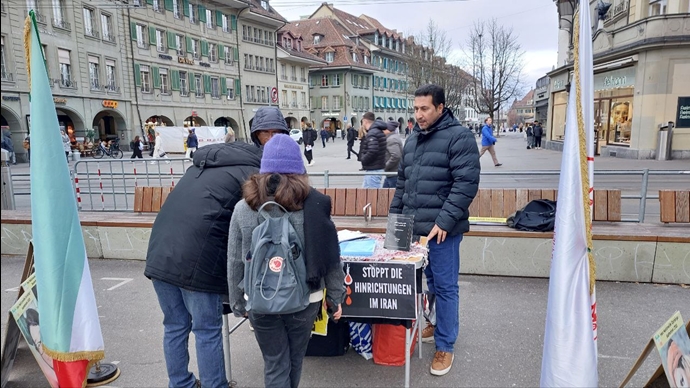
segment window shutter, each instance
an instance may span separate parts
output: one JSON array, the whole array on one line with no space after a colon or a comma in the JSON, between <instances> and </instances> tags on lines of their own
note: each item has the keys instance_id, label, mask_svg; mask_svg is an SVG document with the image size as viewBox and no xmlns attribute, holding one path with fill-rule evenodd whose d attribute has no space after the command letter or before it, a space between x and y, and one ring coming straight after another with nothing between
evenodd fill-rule
<instances>
[{"instance_id":1,"label":"window shutter","mask_svg":"<svg viewBox=\"0 0 690 388\"><path fill-rule=\"evenodd\" d=\"M201 43L201 55L203 56L207 56L208 58L208 52L209 48L208 46L208 42L204 40L202 40Z\"/></svg>"},{"instance_id":2,"label":"window shutter","mask_svg":"<svg viewBox=\"0 0 690 388\"><path fill-rule=\"evenodd\" d=\"M235 15L231 15L231 28L233 31L237 30L237 17ZM236 93L239 94L239 93L240 92Z\"/></svg>"},{"instance_id":3,"label":"window shutter","mask_svg":"<svg viewBox=\"0 0 690 388\"><path fill-rule=\"evenodd\" d=\"M220 44L217 45L218 53L218 58L221 60L225 60L225 56L224 45Z\"/></svg>"},{"instance_id":4,"label":"window shutter","mask_svg":"<svg viewBox=\"0 0 690 388\"><path fill-rule=\"evenodd\" d=\"M235 79L235 95L239 96L241 93L241 83L239 78L237 79Z\"/></svg>"},{"instance_id":5,"label":"window shutter","mask_svg":"<svg viewBox=\"0 0 690 388\"><path fill-rule=\"evenodd\" d=\"M239 61L239 46L233 48L234 54L234 61Z\"/></svg>"},{"instance_id":6,"label":"window shutter","mask_svg":"<svg viewBox=\"0 0 690 388\"><path fill-rule=\"evenodd\" d=\"M195 77L194 73L190 72L189 73L189 81L188 83L190 92L194 92L196 87L195 82Z\"/></svg>"},{"instance_id":7,"label":"window shutter","mask_svg":"<svg viewBox=\"0 0 690 388\"><path fill-rule=\"evenodd\" d=\"M152 69L153 85L154 89L156 89L160 88L160 81L159 68L154 66Z\"/></svg>"},{"instance_id":8,"label":"window shutter","mask_svg":"<svg viewBox=\"0 0 690 388\"><path fill-rule=\"evenodd\" d=\"M151 26L149 26L149 32L150 44L155 46L156 44L156 31L155 27Z\"/></svg>"},{"instance_id":9,"label":"window shutter","mask_svg":"<svg viewBox=\"0 0 690 388\"><path fill-rule=\"evenodd\" d=\"M201 5L199 5L198 8L198 18L200 22L205 23L206 23L206 7Z\"/></svg>"},{"instance_id":10,"label":"window shutter","mask_svg":"<svg viewBox=\"0 0 690 388\"><path fill-rule=\"evenodd\" d=\"M227 89L226 78L224 77L220 77L221 91L221 92L223 95L227 95Z\"/></svg>"},{"instance_id":11,"label":"window shutter","mask_svg":"<svg viewBox=\"0 0 690 388\"><path fill-rule=\"evenodd\" d=\"M153 0L146 0L146 3L149 5L153 5Z\"/></svg>"},{"instance_id":12,"label":"window shutter","mask_svg":"<svg viewBox=\"0 0 690 388\"><path fill-rule=\"evenodd\" d=\"M173 1L171 0L165 0L164 2L164 6L165 10L172 12L173 10Z\"/></svg>"},{"instance_id":13,"label":"window shutter","mask_svg":"<svg viewBox=\"0 0 690 388\"><path fill-rule=\"evenodd\" d=\"M183 14L185 17L189 17L190 16L189 9L189 1L187 0L183 0Z\"/></svg>"},{"instance_id":14,"label":"window shutter","mask_svg":"<svg viewBox=\"0 0 690 388\"><path fill-rule=\"evenodd\" d=\"M131 40L136 41L137 39L137 26L135 22L131 22L130 24L130 28Z\"/></svg>"},{"instance_id":15,"label":"window shutter","mask_svg":"<svg viewBox=\"0 0 690 388\"><path fill-rule=\"evenodd\" d=\"M208 94L209 93L211 92L211 84L210 75L203 75L204 92Z\"/></svg>"},{"instance_id":16,"label":"window shutter","mask_svg":"<svg viewBox=\"0 0 690 388\"><path fill-rule=\"evenodd\" d=\"M222 28L223 18L223 13L219 11L217 11L215 12L216 16L216 25Z\"/></svg>"},{"instance_id":17,"label":"window shutter","mask_svg":"<svg viewBox=\"0 0 690 388\"><path fill-rule=\"evenodd\" d=\"M171 85L171 89L174 90L179 90L180 86L179 71L177 70L172 70L170 71Z\"/></svg>"},{"instance_id":18,"label":"window shutter","mask_svg":"<svg viewBox=\"0 0 690 388\"><path fill-rule=\"evenodd\" d=\"M187 36L185 37L186 43L185 52L191 52L192 44L191 39L192 41L191 37Z\"/></svg>"},{"instance_id":19,"label":"window shutter","mask_svg":"<svg viewBox=\"0 0 690 388\"><path fill-rule=\"evenodd\" d=\"M175 35L173 32L169 31L167 32L168 48L170 48L175 49L176 47L175 39Z\"/></svg>"},{"instance_id":20,"label":"window shutter","mask_svg":"<svg viewBox=\"0 0 690 388\"><path fill-rule=\"evenodd\" d=\"M135 86L141 86L141 82L140 65L138 64L134 64L134 70Z\"/></svg>"}]
</instances>

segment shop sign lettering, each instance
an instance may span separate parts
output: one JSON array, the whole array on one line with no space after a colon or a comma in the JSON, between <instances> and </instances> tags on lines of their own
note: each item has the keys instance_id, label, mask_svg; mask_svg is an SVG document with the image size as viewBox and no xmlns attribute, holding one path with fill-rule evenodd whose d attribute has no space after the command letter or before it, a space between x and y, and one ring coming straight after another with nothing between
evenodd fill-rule
<instances>
[{"instance_id":1,"label":"shop sign lettering","mask_svg":"<svg viewBox=\"0 0 690 388\"><path fill-rule=\"evenodd\" d=\"M117 101L109 100L103 100L102 103L103 107L115 109L118 107L118 103Z\"/></svg>"},{"instance_id":2,"label":"shop sign lettering","mask_svg":"<svg viewBox=\"0 0 690 388\"><path fill-rule=\"evenodd\" d=\"M54 97L53 100L55 104L66 104L67 102L68 101L64 98L62 98Z\"/></svg>"},{"instance_id":3,"label":"shop sign lettering","mask_svg":"<svg viewBox=\"0 0 690 388\"><path fill-rule=\"evenodd\" d=\"M183 57L178 57L178 63L188 64L190 65L194 65L194 60Z\"/></svg>"},{"instance_id":4,"label":"shop sign lettering","mask_svg":"<svg viewBox=\"0 0 690 388\"><path fill-rule=\"evenodd\" d=\"M686 96L682 97L678 97L678 102L676 122L676 127L681 128L690 128L690 96Z\"/></svg>"},{"instance_id":5,"label":"shop sign lettering","mask_svg":"<svg viewBox=\"0 0 690 388\"><path fill-rule=\"evenodd\" d=\"M208 63L204 62L199 62L199 64L200 66L209 68L212 66Z\"/></svg>"},{"instance_id":6,"label":"shop sign lettering","mask_svg":"<svg viewBox=\"0 0 690 388\"><path fill-rule=\"evenodd\" d=\"M2 99L5 101L20 101L20 97L16 96L2 96Z\"/></svg>"},{"instance_id":7,"label":"shop sign lettering","mask_svg":"<svg viewBox=\"0 0 690 388\"><path fill-rule=\"evenodd\" d=\"M165 54L159 54L159 58L168 60L172 60L173 58L172 56Z\"/></svg>"}]
</instances>

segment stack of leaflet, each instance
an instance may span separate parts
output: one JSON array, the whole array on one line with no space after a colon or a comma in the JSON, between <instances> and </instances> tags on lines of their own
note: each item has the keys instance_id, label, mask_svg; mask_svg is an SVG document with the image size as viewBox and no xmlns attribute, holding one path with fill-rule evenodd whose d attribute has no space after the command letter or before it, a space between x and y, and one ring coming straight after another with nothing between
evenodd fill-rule
<instances>
[{"instance_id":1,"label":"stack of leaflet","mask_svg":"<svg viewBox=\"0 0 690 388\"><path fill-rule=\"evenodd\" d=\"M346 257L369 257L373 256L377 244L376 240L369 238L363 238L359 239L340 242L340 246L341 256Z\"/></svg>"}]
</instances>

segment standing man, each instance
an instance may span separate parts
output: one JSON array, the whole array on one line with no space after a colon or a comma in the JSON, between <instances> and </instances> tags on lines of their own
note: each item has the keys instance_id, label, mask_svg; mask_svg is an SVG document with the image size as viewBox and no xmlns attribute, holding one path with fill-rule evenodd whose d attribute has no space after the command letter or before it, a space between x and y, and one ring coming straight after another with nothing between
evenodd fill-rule
<instances>
[{"instance_id":1,"label":"standing man","mask_svg":"<svg viewBox=\"0 0 690 388\"><path fill-rule=\"evenodd\" d=\"M317 138L317 134L316 130L312 126L312 125L308 123L306 128L303 134L303 140L305 148L304 153L308 163L307 166L314 166L313 155L313 149L315 142Z\"/></svg>"},{"instance_id":2,"label":"standing man","mask_svg":"<svg viewBox=\"0 0 690 388\"><path fill-rule=\"evenodd\" d=\"M436 342L436 352L429 371L433 375L440 376L450 372L454 359L454 346L459 332L459 294L458 277L460 262L459 249L463 234L469 230L469 207L477 192L480 178L480 166L478 152L473 134L468 128L462 126L445 106L445 91L437 85L430 84L421 87L415 92L414 109L417 122L412 134L405 142L402 161L398 173L398 180L394 197L391 203L390 213L414 214L414 235L428 236L429 264L424 270L429 291L436 299L436 326L428 325L423 331L423 342Z\"/></svg>"},{"instance_id":3,"label":"standing man","mask_svg":"<svg viewBox=\"0 0 690 388\"><path fill-rule=\"evenodd\" d=\"M488 150L491 156L496 167L503 165L499 163L495 153L495 144L497 140L493 135L492 118L488 116L485 120L485 124L482 129L481 133L482 141L482 148L479 154L480 157Z\"/></svg>"},{"instance_id":4,"label":"standing man","mask_svg":"<svg viewBox=\"0 0 690 388\"><path fill-rule=\"evenodd\" d=\"M403 142L399 134L398 125L400 124L396 121L387 121L387 129L383 131L386 136L387 151L386 152L386 162L384 170L386 172L397 172L402 157L403 147ZM395 188L397 183L397 175L395 176L387 176L384 181L383 188Z\"/></svg>"},{"instance_id":5,"label":"standing man","mask_svg":"<svg viewBox=\"0 0 690 388\"><path fill-rule=\"evenodd\" d=\"M361 162L363 171L370 172L382 173L385 167L387 146L386 137L383 131L387 129L386 123L381 120L376 120L373 112L366 112L363 117L362 124L365 134L361 145L359 158ZM363 182L363 188L381 188L382 182L382 175L365 175Z\"/></svg>"},{"instance_id":6,"label":"standing man","mask_svg":"<svg viewBox=\"0 0 690 388\"><path fill-rule=\"evenodd\" d=\"M351 153L355 154L359 158L359 154L353 150L354 143L357 137L357 132L350 123L349 125L348 123L347 132L347 156L346 160L351 158Z\"/></svg>"},{"instance_id":7,"label":"standing man","mask_svg":"<svg viewBox=\"0 0 690 388\"><path fill-rule=\"evenodd\" d=\"M324 148L326 147L326 143L330 137L330 134L326 128L324 126L320 132L320 136L322 141L323 147Z\"/></svg>"},{"instance_id":8,"label":"standing man","mask_svg":"<svg viewBox=\"0 0 690 388\"><path fill-rule=\"evenodd\" d=\"M235 206L242 197L242 185L249 176L259 172L263 145L277 133L289 133L281 112L276 107L260 107L253 120L251 135L254 145L235 141L234 136L226 136L226 143L212 144L200 149L195 153L193 166L188 169L168 197L157 216L150 234L144 275L151 279L162 311L164 328L163 347L170 387L196 388L228 388L225 369L222 336L222 321L223 301L228 298L227 265L227 250L230 220ZM199 378L189 371L188 341L190 332L194 332Z\"/></svg>"},{"instance_id":9,"label":"standing man","mask_svg":"<svg viewBox=\"0 0 690 388\"><path fill-rule=\"evenodd\" d=\"M2 130L2 137L1 148L8 151L8 163L16 164L16 158L14 150L13 143L11 137L11 130Z\"/></svg>"},{"instance_id":10,"label":"standing man","mask_svg":"<svg viewBox=\"0 0 690 388\"><path fill-rule=\"evenodd\" d=\"M187 143L187 149L185 157L188 158L192 157L194 152L196 152L196 151L198 147L198 139L196 134L195 133L195 128L191 128L188 135L186 143Z\"/></svg>"},{"instance_id":11,"label":"standing man","mask_svg":"<svg viewBox=\"0 0 690 388\"><path fill-rule=\"evenodd\" d=\"M538 121L536 121L535 120L533 129L534 143L534 148L539 149L541 149L541 142L543 134L543 129Z\"/></svg>"}]
</instances>

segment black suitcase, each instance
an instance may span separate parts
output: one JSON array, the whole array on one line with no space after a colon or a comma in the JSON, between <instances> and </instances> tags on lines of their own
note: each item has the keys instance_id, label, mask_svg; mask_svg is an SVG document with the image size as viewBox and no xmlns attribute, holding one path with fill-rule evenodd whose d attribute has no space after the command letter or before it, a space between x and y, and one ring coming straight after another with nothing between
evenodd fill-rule
<instances>
[{"instance_id":1,"label":"black suitcase","mask_svg":"<svg viewBox=\"0 0 690 388\"><path fill-rule=\"evenodd\" d=\"M328 321L327 336L312 335L307 348L306 356L323 357L341 356L345 354L350 346L349 325L345 320L342 319L337 322L330 320Z\"/></svg>"}]
</instances>

